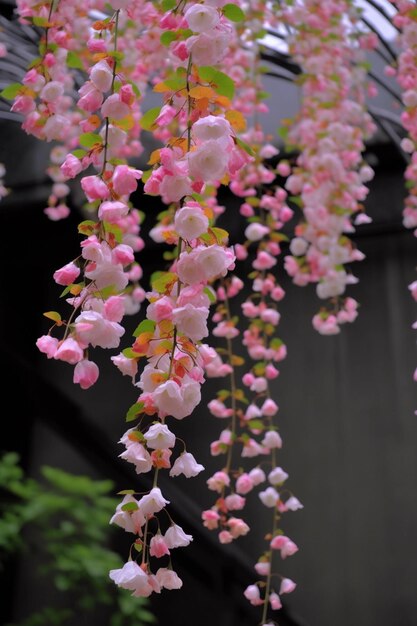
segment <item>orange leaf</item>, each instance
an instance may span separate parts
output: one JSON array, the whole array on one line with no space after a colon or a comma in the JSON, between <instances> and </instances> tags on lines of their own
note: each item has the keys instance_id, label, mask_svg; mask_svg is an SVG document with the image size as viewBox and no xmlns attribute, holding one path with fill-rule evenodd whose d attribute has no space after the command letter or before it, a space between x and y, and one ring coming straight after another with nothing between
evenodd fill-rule
<instances>
[{"instance_id":1,"label":"orange leaf","mask_svg":"<svg viewBox=\"0 0 417 626\"><path fill-rule=\"evenodd\" d=\"M195 108L200 111L205 111L208 107L209 103L209 99L207 98L200 98L202 99L198 99L195 104Z\"/></svg>"},{"instance_id":2,"label":"orange leaf","mask_svg":"<svg viewBox=\"0 0 417 626\"><path fill-rule=\"evenodd\" d=\"M162 93L171 91L173 90L164 83L165 82L162 82L158 83L154 86L153 91L157 93Z\"/></svg>"},{"instance_id":3,"label":"orange leaf","mask_svg":"<svg viewBox=\"0 0 417 626\"><path fill-rule=\"evenodd\" d=\"M219 95L216 96L215 102L224 108L229 108L231 107L231 103L230 99L225 96Z\"/></svg>"},{"instance_id":4,"label":"orange leaf","mask_svg":"<svg viewBox=\"0 0 417 626\"><path fill-rule=\"evenodd\" d=\"M160 149L156 149L158 150L155 150L151 153L150 158L148 162L149 165L153 165L159 162L160 158Z\"/></svg>"},{"instance_id":5,"label":"orange leaf","mask_svg":"<svg viewBox=\"0 0 417 626\"><path fill-rule=\"evenodd\" d=\"M234 130L239 131L244 131L246 128L246 121L242 113L236 110L230 110L225 113L225 117L230 123Z\"/></svg>"},{"instance_id":6,"label":"orange leaf","mask_svg":"<svg viewBox=\"0 0 417 626\"><path fill-rule=\"evenodd\" d=\"M214 90L210 87L202 86L198 86L190 89L189 94L193 99L209 98L213 97L215 94Z\"/></svg>"}]
</instances>

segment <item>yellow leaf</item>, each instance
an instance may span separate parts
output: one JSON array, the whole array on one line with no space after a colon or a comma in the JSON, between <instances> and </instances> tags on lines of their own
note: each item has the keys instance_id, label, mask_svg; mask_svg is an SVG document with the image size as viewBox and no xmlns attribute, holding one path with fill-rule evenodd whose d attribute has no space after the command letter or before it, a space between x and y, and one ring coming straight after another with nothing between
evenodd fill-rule
<instances>
[{"instance_id":1,"label":"yellow leaf","mask_svg":"<svg viewBox=\"0 0 417 626\"><path fill-rule=\"evenodd\" d=\"M214 90L210 87L202 86L198 86L190 89L189 94L193 99L209 98L213 97L215 94Z\"/></svg>"},{"instance_id":2,"label":"yellow leaf","mask_svg":"<svg viewBox=\"0 0 417 626\"><path fill-rule=\"evenodd\" d=\"M47 318L50 319L55 322L59 327L62 323L61 319L61 315L57 312L53 311L49 311L42 314Z\"/></svg>"},{"instance_id":3,"label":"yellow leaf","mask_svg":"<svg viewBox=\"0 0 417 626\"><path fill-rule=\"evenodd\" d=\"M151 153L150 158L148 162L149 165L153 165L159 162L160 158L160 149L156 149L158 150L155 150Z\"/></svg>"},{"instance_id":4,"label":"yellow leaf","mask_svg":"<svg viewBox=\"0 0 417 626\"><path fill-rule=\"evenodd\" d=\"M236 110L230 110L225 113L225 117L230 123L234 130L239 131L244 131L246 128L246 121L242 113Z\"/></svg>"},{"instance_id":5,"label":"yellow leaf","mask_svg":"<svg viewBox=\"0 0 417 626\"><path fill-rule=\"evenodd\" d=\"M117 121L113 120L113 125L118 127L124 130L129 130L133 128L135 123L135 122L132 115L129 115L124 118L120 120Z\"/></svg>"},{"instance_id":6,"label":"yellow leaf","mask_svg":"<svg viewBox=\"0 0 417 626\"><path fill-rule=\"evenodd\" d=\"M157 93L162 93L171 91L173 90L164 83L165 82L162 82L158 83L154 86L153 91Z\"/></svg>"},{"instance_id":7,"label":"yellow leaf","mask_svg":"<svg viewBox=\"0 0 417 626\"><path fill-rule=\"evenodd\" d=\"M70 293L75 296L79 294L82 290L83 289L82 285L78 284L74 284L70 289Z\"/></svg>"}]
</instances>

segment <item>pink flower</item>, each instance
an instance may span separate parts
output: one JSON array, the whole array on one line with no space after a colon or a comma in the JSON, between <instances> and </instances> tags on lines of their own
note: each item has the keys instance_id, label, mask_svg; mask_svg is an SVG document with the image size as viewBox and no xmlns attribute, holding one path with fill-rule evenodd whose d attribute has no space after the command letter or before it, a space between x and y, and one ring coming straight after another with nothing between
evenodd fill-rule
<instances>
[{"instance_id":1,"label":"pink flower","mask_svg":"<svg viewBox=\"0 0 417 626\"><path fill-rule=\"evenodd\" d=\"M64 361L74 365L83 359L83 351L77 341L70 337L61 342L59 346L54 355L54 359Z\"/></svg>"},{"instance_id":2,"label":"pink flower","mask_svg":"<svg viewBox=\"0 0 417 626\"><path fill-rule=\"evenodd\" d=\"M156 578L161 587L169 590L180 589L183 585L182 581L174 571L170 569L164 568L159 568L156 573Z\"/></svg>"},{"instance_id":3,"label":"pink flower","mask_svg":"<svg viewBox=\"0 0 417 626\"><path fill-rule=\"evenodd\" d=\"M126 165L117 165L114 171L112 180L114 191L119 195L129 195L137 189L137 180L141 178L143 171L131 168Z\"/></svg>"},{"instance_id":4,"label":"pink flower","mask_svg":"<svg viewBox=\"0 0 417 626\"><path fill-rule=\"evenodd\" d=\"M208 331L206 323L209 311L207 307L196 307L188 303L185 306L173 309L173 321L179 332L184 334L193 341L199 341L208 335Z\"/></svg>"},{"instance_id":5,"label":"pink flower","mask_svg":"<svg viewBox=\"0 0 417 626\"><path fill-rule=\"evenodd\" d=\"M240 518L230 518L227 523L233 538L235 539L248 533L250 529L248 525Z\"/></svg>"},{"instance_id":6,"label":"pink flower","mask_svg":"<svg viewBox=\"0 0 417 626\"><path fill-rule=\"evenodd\" d=\"M269 598L272 610L278 610L282 608L282 604L278 595L278 594L274 593L271 593Z\"/></svg>"},{"instance_id":7,"label":"pink flower","mask_svg":"<svg viewBox=\"0 0 417 626\"><path fill-rule=\"evenodd\" d=\"M137 361L126 357L121 353L116 356L112 356L111 359L114 364L119 370L122 374L130 376L134 379L137 373L138 367Z\"/></svg>"},{"instance_id":8,"label":"pink flower","mask_svg":"<svg viewBox=\"0 0 417 626\"><path fill-rule=\"evenodd\" d=\"M231 250L226 249L216 244L209 246L198 246L189 253L185 252L181 253L177 266L177 270L180 280L189 285L201 282L207 282L219 276L225 276L227 272L233 265L235 258Z\"/></svg>"},{"instance_id":9,"label":"pink flower","mask_svg":"<svg viewBox=\"0 0 417 626\"><path fill-rule=\"evenodd\" d=\"M276 259L267 252L263 251L259 251L256 259L252 264L255 269L259 270L263 270L270 269L275 266L277 262Z\"/></svg>"},{"instance_id":10,"label":"pink flower","mask_svg":"<svg viewBox=\"0 0 417 626\"><path fill-rule=\"evenodd\" d=\"M193 539L191 535L186 534L180 526L175 524L172 524L165 533L164 537L166 544L169 549L173 549L179 547L184 547L188 546Z\"/></svg>"},{"instance_id":11,"label":"pink flower","mask_svg":"<svg viewBox=\"0 0 417 626\"><path fill-rule=\"evenodd\" d=\"M228 495L225 499L225 504L228 510L230 511L235 510L239 510L243 509L245 505L246 499L241 496L237 494L230 494L232 495Z\"/></svg>"},{"instance_id":12,"label":"pink flower","mask_svg":"<svg viewBox=\"0 0 417 626\"><path fill-rule=\"evenodd\" d=\"M48 207L44 209L44 212L51 221L57 221L67 218L70 212L69 208L64 204L60 204L55 207Z\"/></svg>"},{"instance_id":13,"label":"pink flower","mask_svg":"<svg viewBox=\"0 0 417 626\"><path fill-rule=\"evenodd\" d=\"M169 555L170 553L169 549L163 536L159 533L158 533L152 537L150 541L150 555L159 558L165 555Z\"/></svg>"},{"instance_id":14,"label":"pink flower","mask_svg":"<svg viewBox=\"0 0 417 626\"><path fill-rule=\"evenodd\" d=\"M268 576L270 572L271 568L270 562L268 561L260 561L255 564L255 569L258 574L262 576Z\"/></svg>"},{"instance_id":15,"label":"pink flower","mask_svg":"<svg viewBox=\"0 0 417 626\"><path fill-rule=\"evenodd\" d=\"M133 591L136 591L142 587L147 578L147 574L139 567L135 561L128 561L121 569L111 570L109 573L110 578L120 587Z\"/></svg>"},{"instance_id":16,"label":"pink flower","mask_svg":"<svg viewBox=\"0 0 417 626\"><path fill-rule=\"evenodd\" d=\"M101 107L102 116L116 120L120 120L128 116L130 112L130 108L127 104L122 101L120 95L117 93L111 95L106 99Z\"/></svg>"},{"instance_id":17,"label":"pink flower","mask_svg":"<svg viewBox=\"0 0 417 626\"><path fill-rule=\"evenodd\" d=\"M141 529L145 522L145 518L138 507L138 502L132 495L126 495L116 508L116 511L110 520L110 524L114 524L122 528L127 532L141 535L142 533ZM133 511L129 511L123 510L124 506L128 504L133 507Z\"/></svg>"},{"instance_id":18,"label":"pink flower","mask_svg":"<svg viewBox=\"0 0 417 626\"><path fill-rule=\"evenodd\" d=\"M220 142L223 147L226 147L230 142L231 136L233 132L229 122L224 118L219 116L209 115L196 121L192 127L192 131L195 138L203 142L213 140Z\"/></svg>"},{"instance_id":19,"label":"pink flower","mask_svg":"<svg viewBox=\"0 0 417 626\"><path fill-rule=\"evenodd\" d=\"M75 320L75 327L77 336L85 343L90 344L94 347L111 348L118 348L121 336L125 333L125 329L117 323L107 320L99 313L92 310L88 310L82 312Z\"/></svg>"},{"instance_id":20,"label":"pink flower","mask_svg":"<svg viewBox=\"0 0 417 626\"><path fill-rule=\"evenodd\" d=\"M73 178L79 174L83 169L82 163L78 158L71 154L68 154L65 160L62 164L60 169L64 176L69 179Z\"/></svg>"},{"instance_id":21,"label":"pink flower","mask_svg":"<svg viewBox=\"0 0 417 626\"><path fill-rule=\"evenodd\" d=\"M47 355L49 359L54 357L59 343L57 338L52 337L48 335L41 336L36 342L36 345L41 352Z\"/></svg>"},{"instance_id":22,"label":"pink flower","mask_svg":"<svg viewBox=\"0 0 417 626\"><path fill-rule=\"evenodd\" d=\"M201 394L200 385L196 382L192 380L184 383L180 386L173 380L169 380L157 387L153 394L153 401L158 410L167 415L171 415L177 419L182 419L191 414L194 409L199 403L201 399Z\"/></svg>"},{"instance_id":23,"label":"pink flower","mask_svg":"<svg viewBox=\"0 0 417 626\"><path fill-rule=\"evenodd\" d=\"M97 89L102 92L106 92L110 90L113 80L113 72L109 65L105 60L101 60L92 67L90 71L90 78L92 82Z\"/></svg>"},{"instance_id":24,"label":"pink flower","mask_svg":"<svg viewBox=\"0 0 417 626\"><path fill-rule=\"evenodd\" d=\"M163 296L157 300L149 305L147 311L147 317L151 320L158 322L158 323L164 319L171 319L173 310L173 303L172 299L166 296Z\"/></svg>"},{"instance_id":25,"label":"pink flower","mask_svg":"<svg viewBox=\"0 0 417 626\"><path fill-rule=\"evenodd\" d=\"M244 590L244 595L249 601L252 605L257 606L262 605L263 601L260 597L260 593L259 589L257 585L250 585Z\"/></svg>"},{"instance_id":26,"label":"pink flower","mask_svg":"<svg viewBox=\"0 0 417 626\"><path fill-rule=\"evenodd\" d=\"M220 519L220 515L216 511L211 509L212 510L203 511L202 516L203 521L203 525L210 530L217 529L218 527L218 523Z\"/></svg>"},{"instance_id":27,"label":"pink flower","mask_svg":"<svg viewBox=\"0 0 417 626\"><path fill-rule=\"evenodd\" d=\"M229 475L222 471L217 471L212 477L207 480L207 484L209 489L220 493L224 487L230 485L230 479Z\"/></svg>"},{"instance_id":28,"label":"pink flower","mask_svg":"<svg viewBox=\"0 0 417 626\"><path fill-rule=\"evenodd\" d=\"M75 279L79 276L80 270L78 266L77 266L72 262L55 271L53 277L56 283L60 285L69 285L73 283Z\"/></svg>"},{"instance_id":29,"label":"pink flower","mask_svg":"<svg viewBox=\"0 0 417 626\"><path fill-rule=\"evenodd\" d=\"M281 582L279 593L281 594L290 593L294 591L296 587L296 583L290 579L286 578L283 578Z\"/></svg>"},{"instance_id":30,"label":"pink flower","mask_svg":"<svg viewBox=\"0 0 417 626\"><path fill-rule=\"evenodd\" d=\"M194 457L191 453L185 453L182 454L177 458L172 467L169 474L173 477L183 474L188 478L197 476L200 472L204 470L204 466L197 463Z\"/></svg>"},{"instance_id":31,"label":"pink flower","mask_svg":"<svg viewBox=\"0 0 417 626\"><path fill-rule=\"evenodd\" d=\"M143 514L143 515L147 516L152 515L157 512L163 509L167 503L169 505L169 501L165 499L162 495L161 491L157 486L151 489L150 493L142 497L139 502L139 507Z\"/></svg>"},{"instance_id":32,"label":"pink flower","mask_svg":"<svg viewBox=\"0 0 417 626\"><path fill-rule=\"evenodd\" d=\"M230 532L226 530L223 530L219 533L218 538L221 544L227 544L232 542L233 540L233 536Z\"/></svg>"},{"instance_id":33,"label":"pink flower","mask_svg":"<svg viewBox=\"0 0 417 626\"><path fill-rule=\"evenodd\" d=\"M213 183L221 179L226 173L228 161L228 156L220 147L217 141L213 140L208 140L202 144L195 150L188 154L188 162L190 175L196 180Z\"/></svg>"},{"instance_id":34,"label":"pink flower","mask_svg":"<svg viewBox=\"0 0 417 626\"><path fill-rule=\"evenodd\" d=\"M80 385L81 388L85 390L89 388L94 385L97 380L99 376L99 370L98 366L94 362L87 360L82 360L75 365L73 377L73 382Z\"/></svg>"},{"instance_id":35,"label":"pink flower","mask_svg":"<svg viewBox=\"0 0 417 626\"><path fill-rule=\"evenodd\" d=\"M121 218L127 215L129 211L128 205L123 202L117 201L104 201L99 207L98 214L99 220L106 221L112 223L118 222Z\"/></svg>"},{"instance_id":36,"label":"pink flower","mask_svg":"<svg viewBox=\"0 0 417 626\"><path fill-rule=\"evenodd\" d=\"M257 486L266 480L265 472L260 468L259 467L255 467L249 472L249 476L255 486Z\"/></svg>"},{"instance_id":37,"label":"pink flower","mask_svg":"<svg viewBox=\"0 0 417 626\"><path fill-rule=\"evenodd\" d=\"M105 182L97 175L91 176L86 176L81 179L81 186L89 201L100 200L105 199L109 197L110 193L109 189Z\"/></svg>"},{"instance_id":38,"label":"pink flower","mask_svg":"<svg viewBox=\"0 0 417 626\"><path fill-rule=\"evenodd\" d=\"M278 410L278 405L271 398L267 398L264 402L261 408L261 411L263 415L271 417L275 415Z\"/></svg>"},{"instance_id":39,"label":"pink flower","mask_svg":"<svg viewBox=\"0 0 417 626\"><path fill-rule=\"evenodd\" d=\"M149 454L142 444L138 443L140 442L129 441L126 450L118 456L131 463L134 464L135 468L137 474L146 473L150 471L153 467L152 460Z\"/></svg>"},{"instance_id":40,"label":"pink flower","mask_svg":"<svg viewBox=\"0 0 417 626\"><path fill-rule=\"evenodd\" d=\"M271 540L270 545L271 549L277 550L281 550L281 556L284 560L288 556L295 554L298 550L298 548L294 542L293 542L287 537L283 535L277 535Z\"/></svg>"},{"instance_id":41,"label":"pink flower","mask_svg":"<svg viewBox=\"0 0 417 626\"><path fill-rule=\"evenodd\" d=\"M152 424L148 430L144 435L148 448L159 449L171 448L175 446L176 438L174 434L170 431L166 425L158 422L159 423Z\"/></svg>"},{"instance_id":42,"label":"pink flower","mask_svg":"<svg viewBox=\"0 0 417 626\"><path fill-rule=\"evenodd\" d=\"M242 494L246 494L250 492L253 488L254 487L254 483L253 481L247 473L242 473L238 478L236 482L236 489L237 493Z\"/></svg>"},{"instance_id":43,"label":"pink flower","mask_svg":"<svg viewBox=\"0 0 417 626\"><path fill-rule=\"evenodd\" d=\"M175 215L174 224L175 229L179 236L188 241L189 241L198 237L207 231L209 223L207 216L204 213L199 206L186 205L178 210Z\"/></svg>"}]
</instances>

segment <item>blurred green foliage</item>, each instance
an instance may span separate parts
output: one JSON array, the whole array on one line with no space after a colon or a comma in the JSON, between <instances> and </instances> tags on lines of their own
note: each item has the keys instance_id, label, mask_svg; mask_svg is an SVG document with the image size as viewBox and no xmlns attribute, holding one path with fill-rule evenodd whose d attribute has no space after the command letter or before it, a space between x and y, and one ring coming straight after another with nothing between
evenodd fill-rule
<instances>
[{"instance_id":1,"label":"blurred green foliage","mask_svg":"<svg viewBox=\"0 0 417 626\"><path fill-rule=\"evenodd\" d=\"M76 476L52 467L43 467L41 471L44 481L39 481L26 477L19 463L18 455L12 452L4 455L0 460L0 489L6 497L1 497L0 512L0 562L5 562L5 557L22 550L36 556L36 560L42 563L39 574L48 578L56 589L56 606L43 607L20 622L18 626L69 626L81 615L94 614L98 608L107 607L108 626L144 626L156 620L149 610L149 600L142 598L133 598L127 592L116 587L108 577L108 571L122 566L120 555L107 547L113 528L108 524L118 502L108 495L114 490L114 484L108 480L99 481L83 476Z\"/></svg>"}]
</instances>

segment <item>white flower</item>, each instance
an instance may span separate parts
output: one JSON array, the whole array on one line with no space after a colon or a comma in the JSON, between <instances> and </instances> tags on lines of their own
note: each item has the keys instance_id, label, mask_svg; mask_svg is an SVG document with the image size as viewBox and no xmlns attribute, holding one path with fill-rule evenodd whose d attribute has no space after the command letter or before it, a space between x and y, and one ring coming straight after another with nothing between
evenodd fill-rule
<instances>
[{"instance_id":1,"label":"white flower","mask_svg":"<svg viewBox=\"0 0 417 626\"><path fill-rule=\"evenodd\" d=\"M279 499L279 495L277 491L272 487L268 487L266 490L259 493L259 497L263 504L268 507L273 508L275 506Z\"/></svg>"},{"instance_id":2,"label":"white flower","mask_svg":"<svg viewBox=\"0 0 417 626\"><path fill-rule=\"evenodd\" d=\"M145 516L153 515L155 513L163 509L167 503L169 505L169 501L165 499L162 495L161 491L158 487L154 487L149 493L141 498L138 503L140 509Z\"/></svg>"},{"instance_id":3,"label":"white flower","mask_svg":"<svg viewBox=\"0 0 417 626\"><path fill-rule=\"evenodd\" d=\"M204 307L196 307L189 303L188 302L185 306L173 309L173 321L176 326L178 331L184 334L193 341L199 341L204 337L208 336L208 331L206 323L208 315L208 308Z\"/></svg>"},{"instance_id":4,"label":"white flower","mask_svg":"<svg viewBox=\"0 0 417 626\"><path fill-rule=\"evenodd\" d=\"M175 446L175 442L176 440L175 436L168 428L165 424L157 423L156 424L152 424L148 430L144 435L146 441L149 448L158 449L162 449L171 448Z\"/></svg>"},{"instance_id":5,"label":"white flower","mask_svg":"<svg viewBox=\"0 0 417 626\"><path fill-rule=\"evenodd\" d=\"M159 385L153 393L153 401L158 410L163 412L176 418L181 419L191 414L194 409L201 400L200 384L190 379L189 382L185 382L180 387L174 380L169 380Z\"/></svg>"},{"instance_id":6,"label":"white flower","mask_svg":"<svg viewBox=\"0 0 417 626\"><path fill-rule=\"evenodd\" d=\"M175 229L179 236L188 241L194 239L207 232L209 221L207 217L199 207L188 206L186 205L177 211L175 215L174 225Z\"/></svg>"},{"instance_id":7,"label":"white flower","mask_svg":"<svg viewBox=\"0 0 417 626\"><path fill-rule=\"evenodd\" d=\"M220 19L218 11L212 7L199 4L195 4L188 8L184 15L185 19L186 19L191 30L198 33L209 31L217 25Z\"/></svg>"},{"instance_id":8,"label":"white flower","mask_svg":"<svg viewBox=\"0 0 417 626\"><path fill-rule=\"evenodd\" d=\"M169 527L164 536L165 542L168 548L171 549L179 547L184 547L188 546L193 539L191 535L186 534L183 530L179 525L174 524Z\"/></svg>"},{"instance_id":9,"label":"white flower","mask_svg":"<svg viewBox=\"0 0 417 626\"><path fill-rule=\"evenodd\" d=\"M282 483L286 481L289 475L280 467L275 467L268 475L268 479L271 484L273 485L277 485Z\"/></svg>"},{"instance_id":10,"label":"white flower","mask_svg":"<svg viewBox=\"0 0 417 626\"><path fill-rule=\"evenodd\" d=\"M206 468L200 464L199 464L191 453L184 453L178 457L174 463L169 473L170 476L173 477L183 474L188 478L197 476L197 475Z\"/></svg>"}]
</instances>

